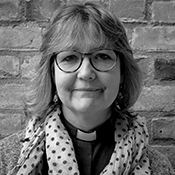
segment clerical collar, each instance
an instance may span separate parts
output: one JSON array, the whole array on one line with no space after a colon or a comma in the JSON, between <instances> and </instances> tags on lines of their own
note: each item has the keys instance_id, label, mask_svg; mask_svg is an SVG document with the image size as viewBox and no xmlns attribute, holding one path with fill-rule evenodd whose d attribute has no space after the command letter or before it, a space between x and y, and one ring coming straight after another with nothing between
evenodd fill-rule
<instances>
[{"instance_id":1,"label":"clerical collar","mask_svg":"<svg viewBox=\"0 0 175 175\"><path fill-rule=\"evenodd\" d=\"M110 117L106 122L97 128L98 129L92 132L85 132L79 129L78 129L75 127L70 123L62 116L61 115L61 119L69 134L74 137L78 139L83 141L87 141L89 142L94 141L99 138L99 139L105 137L105 135L108 135L109 138L108 132L109 133L110 132L114 133L114 127L111 127L111 125L114 126L114 117Z\"/></svg>"},{"instance_id":2,"label":"clerical collar","mask_svg":"<svg viewBox=\"0 0 175 175\"><path fill-rule=\"evenodd\" d=\"M84 132L78 129L77 130L76 138L77 138L84 141L92 141L96 140L97 136L97 132L96 131L89 133Z\"/></svg>"}]
</instances>

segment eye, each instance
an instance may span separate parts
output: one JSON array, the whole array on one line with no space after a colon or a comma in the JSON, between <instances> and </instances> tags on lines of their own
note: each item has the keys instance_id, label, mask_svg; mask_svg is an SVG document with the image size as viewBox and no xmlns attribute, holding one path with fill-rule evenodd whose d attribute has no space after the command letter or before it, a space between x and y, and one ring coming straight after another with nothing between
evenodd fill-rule
<instances>
[{"instance_id":1,"label":"eye","mask_svg":"<svg viewBox=\"0 0 175 175\"><path fill-rule=\"evenodd\" d=\"M112 60L114 59L110 56L104 53L98 53L97 55L96 53L95 59L101 61L107 61Z\"/></svg>"},{"instance_id":2,"label":"eye","mask_svg":"<svg viewBox=\"0 0 175 175\"><path fill-rule=\"evenodd\" d=\"M73 55L68 55L62 58L60 62L77 62L79 59L77 55L75 55L71 54Z\"/></svg>"}]
</instances>

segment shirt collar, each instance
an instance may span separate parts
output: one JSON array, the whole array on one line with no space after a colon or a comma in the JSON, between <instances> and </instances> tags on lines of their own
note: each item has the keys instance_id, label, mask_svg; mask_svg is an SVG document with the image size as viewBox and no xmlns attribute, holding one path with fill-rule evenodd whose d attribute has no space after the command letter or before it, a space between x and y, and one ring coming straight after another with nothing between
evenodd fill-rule
<instances>
[{"instance_id":1,"label":"shirt collar","mask_svg":"<svg viewBox=\"0 0 175 175\"><path fill-rule=\"evenodd\" d=\"M112 137L114 140L114 133L115 129L114 124L115 116L111 116L106 122L101 125L95 130L91 132L86 132L81 130L77 128L67 121L63 115L62 114L61 119L69 134L75 138L80 140L89 142L98 140L103 139L108 139Z\"/></svg>"}]
</instances>

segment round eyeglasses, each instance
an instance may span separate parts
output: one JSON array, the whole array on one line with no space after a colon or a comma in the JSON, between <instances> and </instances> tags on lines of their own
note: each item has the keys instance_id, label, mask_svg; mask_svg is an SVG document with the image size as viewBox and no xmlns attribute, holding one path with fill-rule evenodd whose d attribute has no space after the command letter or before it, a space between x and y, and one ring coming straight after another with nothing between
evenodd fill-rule
<instances>
[{"instance_id":1,"label":"round eyeglasses","mask_svg":"<svg viewBox=\"0 0 175 175\"><path fill-rule=\"evenodd\" d=\"M118 54L112 50L99 50L92 53L82 53L75 51L67 50L69 51L62 51L54 55L55 56L55 60L57 65L60 70L67 73L71 73L76 71L81 67L84 57L87 56L89 57L90 63L93 68L98 71L105 72L109 71L114 68L119 57L119 54Z\"/></svg>"}]
</instances>

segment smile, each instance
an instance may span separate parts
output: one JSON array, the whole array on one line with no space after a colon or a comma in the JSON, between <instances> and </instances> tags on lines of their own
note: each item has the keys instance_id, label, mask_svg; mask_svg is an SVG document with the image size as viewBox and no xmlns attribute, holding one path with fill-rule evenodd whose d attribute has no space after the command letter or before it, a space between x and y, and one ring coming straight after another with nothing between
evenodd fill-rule
<instances>
[{"instance_id":1,"label":"smile","mask_svg":"<svg viewBox=\"0 0 175 175\"><path fill-rule=\"evenodd\" d=\"M99 89L78 89L75 91L97 91Z\"/></svg>"},{"instance_id":2,"label":"smile","mask_svg":"<svg viewBox=\"0 0 175 175\"><path fill-rule=\"evenodd\" d=\"M79 89L74 89L74 91L80 91L91 92L102 91L102 89L98 89L90 88L81 88Z\"/></svg>"}]
</instances>

